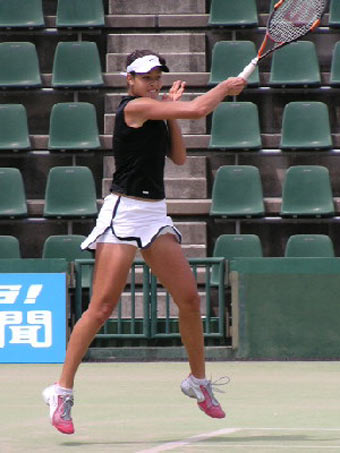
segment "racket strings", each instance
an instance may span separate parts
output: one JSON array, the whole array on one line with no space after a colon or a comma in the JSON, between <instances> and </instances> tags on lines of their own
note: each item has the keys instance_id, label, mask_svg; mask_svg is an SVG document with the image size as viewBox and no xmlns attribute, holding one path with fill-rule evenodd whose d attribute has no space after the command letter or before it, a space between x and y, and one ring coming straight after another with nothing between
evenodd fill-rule
<instances>
[{"instance_id":1,"label":"racket strings","mask_svg":"<svg viewBox=\"0 0 340 453\"><path fill-rule=\"evenodd\" d=\"M328 0L285 0L282 5L273 12L268 25L268 32L272 40L280 43L293 41L303 36L309 32L316 20L320 19L325 9Z\"/></svg>"}]
</instances>

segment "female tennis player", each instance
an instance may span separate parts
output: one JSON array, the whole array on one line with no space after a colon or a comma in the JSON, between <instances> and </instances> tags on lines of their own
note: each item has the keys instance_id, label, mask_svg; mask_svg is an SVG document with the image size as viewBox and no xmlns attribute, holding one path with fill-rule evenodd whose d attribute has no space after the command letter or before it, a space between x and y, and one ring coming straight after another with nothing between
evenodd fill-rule
<instances>
[{"instance_id":1,"label":"female tennis player","mask_svg":"<svg viewBox=\"0 0 340 453\"><path fill-rule=\"evenodd\" d=\"M96 256L92 297L89 306L75 326L69 341L64 365L58 382L43 390L43 398L50 407L50 417L53 426L62 433L72 434L74 429L71 413L74 379L78 367L95 335L113 311L125 286L129 270L134 260L137 248L141 250L142 256L162 284L169 292L178 306L181 338L188 355L190 374L181 384L181 389L184 394L197 400L198 407L209 416L215 418L222 418L226 415L213 394L211 382L206 379L205 368L203 331L200 310L200 301L194 276L180 246L181 235L167 215L163 177L165 158L171 159L175 164L184 165L186 158L186 151L177 119L197 119L207 116L227 95L238 95L247 83L241 78L229 78L206 93L186 103L180 100L185 88L185 82L179 80L174 82L168 94L160 96L162 85L162 72L170 72L164 59L154 52L147 50L137 50L127 57L127 74L128 96L122 99L117 111L113 141L113 147L116 167L110 193L105 199L94 229L83 243L81 248L96 249Z\"/></svg>"}]
</instances>

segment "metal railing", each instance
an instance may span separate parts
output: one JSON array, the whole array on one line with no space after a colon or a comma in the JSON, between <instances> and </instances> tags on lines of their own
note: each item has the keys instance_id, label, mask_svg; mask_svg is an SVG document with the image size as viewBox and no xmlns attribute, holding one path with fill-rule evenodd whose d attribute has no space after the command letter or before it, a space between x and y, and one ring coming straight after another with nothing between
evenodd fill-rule
<instances>
[{"instance_id":1,"label":"metal railing","mask_svg":"<svg viewBox=\"0 0 340 453\"><path fill-rule=\"evenodd\" d=\"M180 338L177 307L170 295L159 283L157 279L143 260L135 260L130 271L126 287L118 304L113 313L96 336L99 339L135 339ZM188 260L196 279L201 299L201 308L204 332L205 338L225 338L227 333L226 322L225 293L225 260L221 258L193 258ZM75 279L76 283L75 298L75 320L79 319L83 311L87 308L92 292L92 279L84 278L84 273L91 275L94 265L94 259L75 260ZM211 285L211 274L213 265L217 269L218 281L217 287Z\"/></svg>"}]
</instances>

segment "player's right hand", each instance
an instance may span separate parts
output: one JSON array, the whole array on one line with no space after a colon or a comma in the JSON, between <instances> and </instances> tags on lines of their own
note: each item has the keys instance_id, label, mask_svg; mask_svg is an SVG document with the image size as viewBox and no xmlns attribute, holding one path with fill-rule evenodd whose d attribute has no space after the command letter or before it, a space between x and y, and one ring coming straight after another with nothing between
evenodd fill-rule
<instances>
[{"instance_id":1,"label":"player's right hand","mask_svg":"<svg viewBox=\"0 0 340 453\"><path fill-rule=\"evenodd\" d=\"M246 86L247 84L247 80L246 82L243 78L237 77L231 77L226 80L227 94L228 95L235 96L241 93Z\"/></svg>"}]
</instances>

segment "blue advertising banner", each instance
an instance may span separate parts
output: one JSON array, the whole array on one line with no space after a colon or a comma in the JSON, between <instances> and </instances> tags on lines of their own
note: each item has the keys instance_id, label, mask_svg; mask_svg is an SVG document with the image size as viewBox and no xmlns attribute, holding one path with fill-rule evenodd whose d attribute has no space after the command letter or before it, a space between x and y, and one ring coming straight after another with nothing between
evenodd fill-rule
<instances>
[{"instance_id":1,"label":"blue advertising banner","mask_svg":"<svg viewBox=\"0 0 340 453\"><path fill-rule=\"evenodd\" d=\"M0 275L0 363L62 363L65 357L66 343L66 273L9 273Z\"/></svg>"}]
</instances>

